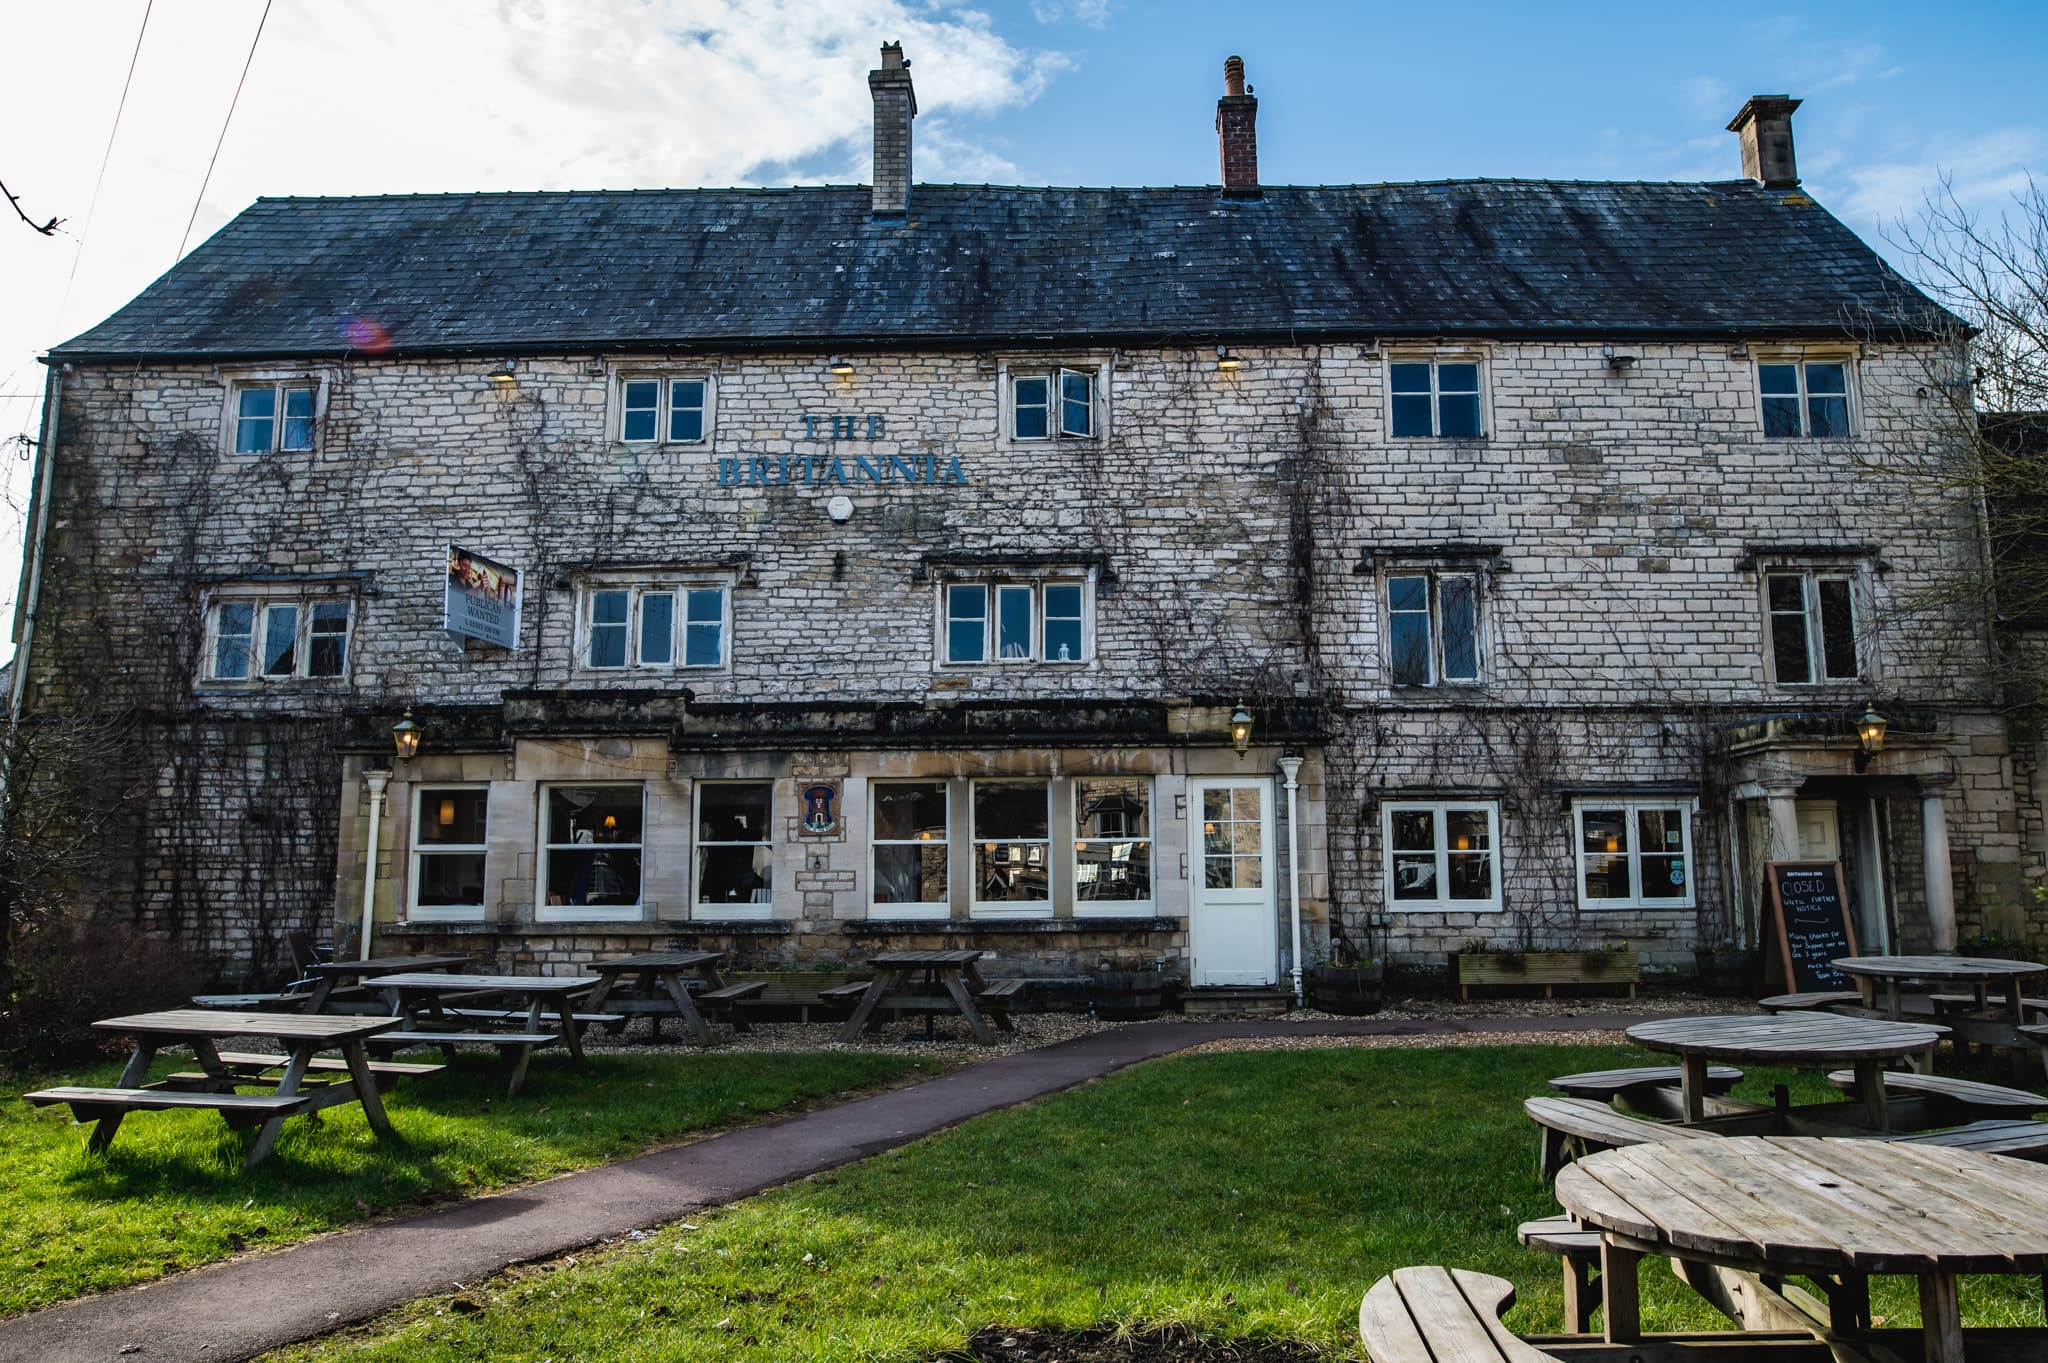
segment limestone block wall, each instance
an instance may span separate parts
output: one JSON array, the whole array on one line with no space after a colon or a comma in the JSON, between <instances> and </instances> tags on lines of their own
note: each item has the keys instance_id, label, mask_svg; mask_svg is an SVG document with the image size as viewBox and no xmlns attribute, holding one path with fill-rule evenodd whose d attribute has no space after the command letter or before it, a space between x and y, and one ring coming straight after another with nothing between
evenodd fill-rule
<instances>
[{"instance_id":1,"label":"limestone block wall","mask_svg":"<svg viewBox=\"0 0 2048 1363\"><path fill-rule=\"evenodd\" d=\"M64 375L42 600L29 671L31 705L129 706L198 715L214 726L436 703L494 705L508 689L691 691L702 702L1155 699L1187 695L1320 698L1329 717L1330 867L1317 893L1345 915L1378 912L1377 822L1352 811L1405 790L1495 788L1505 797L1502 864L1511 901L1563 922L1559 785L1689 782L1703 792L1694 845L1703 911L1725 858L1701 733L1757 715L1884 705L1933 711L1959 734L1951 839L1979 899L2014 894L2027 857L2004 723L1982 705L1982 638L1968 619L1929 610L1927 586L1974 545L1968 507L1888 496L1869 467L1925 455L1939 422L1918 393L1926 357L1890 346L1811 348L1852 362L1859 428L1849 441L1763 440L1751 354L1722 343L1631 345L1632 367L1610 370L1596 343L1459 342L1438 347L1241 347L1245 368L1221 374L1207 349L860 355L852 377L829 376L815 354L522 357L514 387L492 386L482 362L373 357L245 370L194 365L80 366ZM937 666L935 562L981 556L1093 565L1093 658L1080 665L962 668ZM592 673L577 666L575 604L584 574L696 568L732 576L730 664L710 671ZM355 602L347 675L333 681L221 688L200 677L206 600L224 583L307 579L326 582ZM1872 677L1852 684L1787 688L1769 683L1756 546L1833 548L1856 558ZM1456 546L1481 546L1482 685L1391 688L1381 638L1387 569ZM1395 439L1388 431L1388 361L1451 354L1483 364L1487 437L1476 441ZM518 650L464 644L442 629L443 553L454 542L525 570L525 616ZM1098 440L1021 442L1005 437L1002 392L1010 368L1051 362L1092 369L1103 396ZM252 374L314 377L322 395L314 450L255 456L230 453L233 385ZM699 374L710 380L709 434L701 444L626 445L614 438L623 374ZM298 834L304 865L347 920L356 788L336 783L305 818L337 828L341 847ZM857 868L790 871L792 922L840 922L861 892ZM1681 952L1692 918L1660 912L1596 925ZM1501 928L1490 922L1396 922L1416 954ZM691 777L647 761L650 798L669 800ZM147 857L136 878L146 913L168 893ZM869 481L861 464L918 468L927 480ZM494 849L493 875L510 887L532 872ZM834 495L853 503L844 523L827 513ZM687 859L686 839L649 857ZM223 927L223 958L247 943ZM152 820L186 817L160 798Z\"/></svg>"}]
</instances>

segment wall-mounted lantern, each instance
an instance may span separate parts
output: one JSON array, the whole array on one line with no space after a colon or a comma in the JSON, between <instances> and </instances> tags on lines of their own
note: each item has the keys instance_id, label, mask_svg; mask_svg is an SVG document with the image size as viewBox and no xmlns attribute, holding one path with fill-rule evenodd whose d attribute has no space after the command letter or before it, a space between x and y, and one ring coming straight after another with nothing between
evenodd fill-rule
<instances>
[{"instance_id":1,"label":"wall-mounted lantern","mask_svg":"<svg viewBox=\"0 0 2048 1363\"><path fill-rule=\"evenodd\" d=\"M1232 746L1239 755L1247 754L1250 744L1253 726L1253 719L1240 702L1230 718L1230 730Z\"/></svg>"},{"instance_id":2,"label":"wall-mounted lantern","mask_svg":"<svg viewBox=\"0 0 2048 1363\"><path fill-rule=\"evenodd\" d=\"M1854 767L1859 773L1865 769L1871 756L1883 751L1888 729L1888 719L1870 704L1855 726L1859 742L1859 751L1855 754Z\"/></svg>"},{"instance_id":3,"label":"wall-mounted lantern","mask_svg":"<svg viewBox=\"0 0 2048 1363\"><path fill-rule=\"evenodd\" d=\"M415 756L418 750L421 734L419 726L414 722L411 709L408 708L401 719L391 728L395 752L400 759L409 759Z\"/></svg>"}]
</instances>

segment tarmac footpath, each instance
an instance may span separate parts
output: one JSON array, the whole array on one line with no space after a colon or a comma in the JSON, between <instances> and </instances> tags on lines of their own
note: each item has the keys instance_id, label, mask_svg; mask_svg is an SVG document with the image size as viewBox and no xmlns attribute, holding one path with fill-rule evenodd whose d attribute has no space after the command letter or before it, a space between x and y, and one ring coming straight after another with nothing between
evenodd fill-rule
<instances>
[{"instance_id":1,"label":"tarmac footpath","mask_svg":"<svg viewBox=\"0 0 2048 1363\"><path fill-rule=\"evenodd\" d=\"M990 1060L927 1081L534 1184L69 1303L0 1322L0 1359L39 1363L229 1363L384 1314L422 1296L474 1285L515 1264L551 1259L636 1230L649 1230L905 1144L973 1118L1080 1085L1136 1063L1218 1040L1346 1036L1448 1036L1493 1033L1567 1033L1625 1028L1642 1018L1601 1013L1569 1017L1475 1017L1445 1020L1374 1020L1170 1022L1128 1026Z\"/></svg>"}]
</instances>

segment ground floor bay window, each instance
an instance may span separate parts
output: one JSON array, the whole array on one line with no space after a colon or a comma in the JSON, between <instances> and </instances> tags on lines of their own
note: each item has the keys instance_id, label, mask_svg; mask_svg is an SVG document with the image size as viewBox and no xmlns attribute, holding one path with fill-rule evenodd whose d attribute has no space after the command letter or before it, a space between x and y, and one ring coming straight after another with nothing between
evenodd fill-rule
<instances>
[{"instance_id":1,"label":"ground floor bay window","mask_svg":"<svg viewBox=\"0 0 2048 1363\"><path fill-rule=\"evenodd\" d=\"M972 835L975 847L974 913L1048 916L1052 912L1050 866L1050 782L1043 780L993 780L972 782Z\"/></svg>"},{"instance_id":2,"label":"ground floor bay window","mask_svg":"<svg viewBox=\"0 0 2048 1363\"><path fill-rule=\"evenodd\" d=\"M876 917L946 918L949 912L949 828L947 783L941 781L876 782L870 789L873 828L871 854L870 915Z\"/></svg>"}]
</instances>

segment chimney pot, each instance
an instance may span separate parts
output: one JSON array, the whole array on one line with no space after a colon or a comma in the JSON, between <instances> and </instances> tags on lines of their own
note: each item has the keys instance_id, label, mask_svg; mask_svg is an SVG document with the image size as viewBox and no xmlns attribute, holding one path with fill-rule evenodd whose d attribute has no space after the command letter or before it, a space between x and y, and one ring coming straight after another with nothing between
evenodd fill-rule
<instances>
[{"instance_id":1,"label":"chimney pot","mask_svg":"<svg viewBox=\"0 0 2048 1363\"><path fill-rule=\"evenodd\" d=\"M876 215L907 215L911 180L911 126L917 110L912 79L900 43L890 42L881 47L881 66L868 75L873 105L874 162L871 210Z\"/></svg>"},{"instance_id":2,"label":"chimney pot","mask_svg":"<svg viewBox=\"0 0 2048 1363\"><path fill-rule=\"evenodd\" d=\"M1757 95L1749 99L1727 127L1740 137L1743 175L1770 188L1790 188L1799 185L1790 118L1803 101L1784 95Z\"/></svg>"},{"instance_id":3,"label":"chimney pot","mask_svg":"<svg viewBox=\"0 0 2048 1363\"><path fill-rule=\"evenodd\" d=\"M1226 59L1224 69L1226 92L1217 105L1216 128L1218 133L1223 194L1228 197L1259 197L1260 191L1257 163L1256 128L1257 100L1246 85L1242 58L1234 55Z\"/></svg>"}]
</instances>

